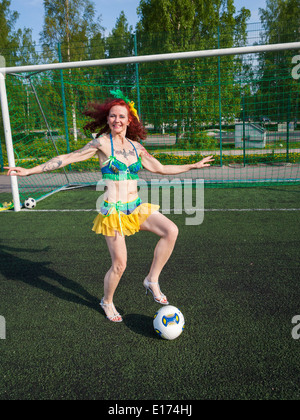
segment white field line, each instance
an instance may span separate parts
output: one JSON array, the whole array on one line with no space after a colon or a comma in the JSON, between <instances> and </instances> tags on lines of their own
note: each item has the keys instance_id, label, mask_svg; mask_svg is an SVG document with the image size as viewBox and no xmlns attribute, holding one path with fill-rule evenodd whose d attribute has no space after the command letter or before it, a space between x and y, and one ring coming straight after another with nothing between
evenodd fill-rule
<instances>
[{"instance_id":1,"label":"white field line","mask_svg":"<svg viewBox=\"0 0 300 420\"><path fill-rule=\"evenodd\" d=\"M258 208L244 209L246 208L238 209L198 209L192 208L194 209L159 209L165 213L180 212L184 213L185 212L201 211L208 212L295 212L300 211L300 208ZM99 212L95 209L30 209L32 210L26 209L21 209L22 212L36 213L49 212ZM10 210L5 210L0 213L15 213Z\"/></svg>"}]
</instances>

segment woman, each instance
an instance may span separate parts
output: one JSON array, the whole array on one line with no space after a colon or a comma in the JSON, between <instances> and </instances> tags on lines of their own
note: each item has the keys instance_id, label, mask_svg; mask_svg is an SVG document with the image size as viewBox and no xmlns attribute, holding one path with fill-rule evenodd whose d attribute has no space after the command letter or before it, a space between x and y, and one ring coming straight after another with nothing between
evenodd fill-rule
<instances>
[{"instance_id":1,"label":"woman","mask_svg":"<svg viewBox=\"0 0 300 420\"><path fill-rule=\"evenodd\" d=\"M111 256L112 264L104 279L104 295L100 304L108 319L113 322L121 322L122 318L115 308L113 301L114 294L127 264L127 251L125 237L141 230L153 232L160 238L155 249L153 261L150 270L143 283L147 293L151 292L155 301L163 305L169 304L166 297L161 291L158 280L161 272L171 255L178 235L178 228L174 223L158 211L159 206L141 202L138 196L137 187L138 171L143 167L151 172L166 175L174 175L196 169L208 167L213 160L210 156L195 164L183 165L163 165L146 151L139 141L146 138L146 132L139 119L133 103L119 91L111 92L115 99L110 99L103 104L92 103L84 113L93 120L84 127L93 132L100 129L98 136L81 149L68 154L55 157L46 163L30 169L18 167L9 167L7 175L28 176L58 169L73 163L83 161L91 158L97 154L103 177L106 181L106 189L105 196L100 212L94 221L93 229L96 233L104 235Z\"/></svg>"}]
</instances>

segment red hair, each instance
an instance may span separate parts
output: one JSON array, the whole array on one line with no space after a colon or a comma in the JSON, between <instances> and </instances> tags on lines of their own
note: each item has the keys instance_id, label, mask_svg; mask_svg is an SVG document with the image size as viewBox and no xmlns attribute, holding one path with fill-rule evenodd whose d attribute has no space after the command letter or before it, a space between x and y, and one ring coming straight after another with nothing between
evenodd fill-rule
<instances>
[{"instance_id":1,"label":"red hair","mask_svg":"<svg viewBox=\"0 0 300 420\"><path fill-rule=\"evenodd\" d=\"M124 100L120 99L109 99L104 103L89 103L87 109L82 113L92 119L89 123L84 126L84 130L89 130L90 132L94 132L98 131L97 137L105 133L109 133L110 131L107 121L110 111L112 107L117 105L126 107L128 114L130 123L127 129L126 136L132 140L136 141L145 140L147 136L146 130L142 123L132 114L128 105Z\"/></svg>"}]
</instances>

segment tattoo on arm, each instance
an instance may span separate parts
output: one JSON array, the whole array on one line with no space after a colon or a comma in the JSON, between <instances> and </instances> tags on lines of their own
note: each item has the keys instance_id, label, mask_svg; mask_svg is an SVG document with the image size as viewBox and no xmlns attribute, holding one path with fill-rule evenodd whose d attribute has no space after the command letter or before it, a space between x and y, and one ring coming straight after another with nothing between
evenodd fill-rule
<instances>
[{"instance_id":1,"label":"tattoo on arm","mask_svg":"<svg viewBox=\"0 0 300 420\"><path fill-rule=\"evenodd\" d=\"M154 158L143 146L142 149L141 156L146 156L146 157L154 159Z\"/></svg>"},{"instance_id":2,"label":"tattoo on arm","mask_svg":"<svg viewBox=\"0 0 300 420\"><path fill-rule=\"evenodd\" d=\"M56 157L47 162L43 165L42 166L42 171L45 172L46 172L58 169L60 168L62 164L62 159L61 161L59 157Z\"/></svg>"},{"instance_id":3,"label":"tattoo on arm","mask_svg":"<svg viewBox=\"0 0 300 420\"><path fill-rule=\"evenodd\" d=\"M100 143L99 139L93 139L92 141L87 144L82 148L73 152L75 154L81 154L85 152L86 150L93 149L99 149L101 147L101 143Z\"/></svg>"}]
</instances>

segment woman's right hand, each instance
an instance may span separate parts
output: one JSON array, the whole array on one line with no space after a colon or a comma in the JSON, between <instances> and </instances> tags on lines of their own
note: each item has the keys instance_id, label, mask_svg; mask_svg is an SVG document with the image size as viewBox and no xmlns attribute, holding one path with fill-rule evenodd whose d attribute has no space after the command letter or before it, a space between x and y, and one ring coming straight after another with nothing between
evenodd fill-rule
<instances>
[{"instance_id":1,"label":"woman's right hand","mask_svg":"<svg viewBox=\"0 0 300 420\"><path fill-rule=\"evenodd\" d=\"M29 175L29 170L21 167L5 167L3 168L8 170L7 175L8 176L16 176L25 177Z\"/></svg>"}]
</instances>

